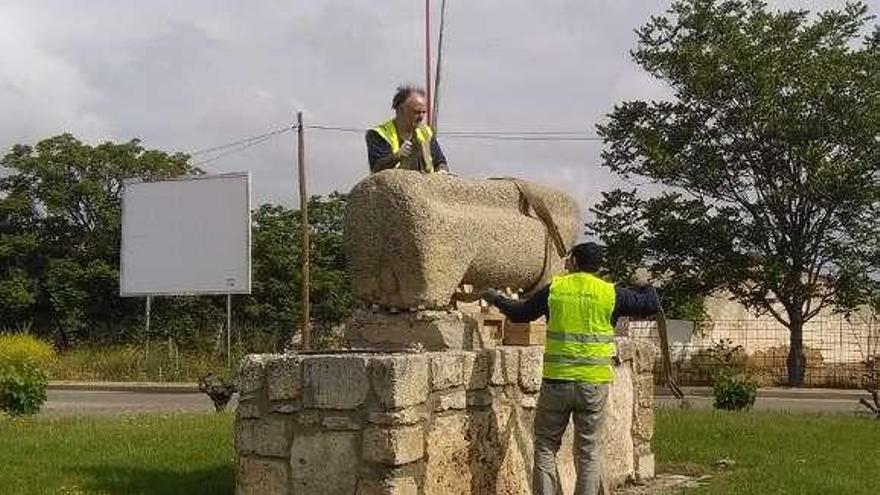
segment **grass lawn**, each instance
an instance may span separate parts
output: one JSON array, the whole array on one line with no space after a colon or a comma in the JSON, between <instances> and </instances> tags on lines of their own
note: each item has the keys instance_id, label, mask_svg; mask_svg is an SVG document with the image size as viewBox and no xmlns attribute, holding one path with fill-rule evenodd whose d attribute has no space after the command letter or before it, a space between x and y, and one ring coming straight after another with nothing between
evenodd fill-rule
<instances>
[{"instance_id":1,"label":"grass lawn","mask_svg":"<svg viewBox=\"0 0 880 495\"><path fill-rule=\"evenodd\" d=\"M36 418L14 419L0 417L0 494L224 494L233 492L234 482L232 434L232 416L228 414L172 414L168 415L110 416L89 416L66 418Z\"/></svg>"},{"instance_id":2,"label":"grass lawn","mask_svg":"<svg viewBox=\"0 0 880 495\"><path fill-rule=\"evenodd\" d=\"M4 494L229 494L234 488L231 414L175 414L171 415L93 416L62 418L0 419L0 493ZM880 486L880 421L865 418L755 412L747 413L662 409L657 412L655 446L660 471L712 475L711 484L689 491L685 495L712 494L838 494L845 495L876 494ZM735 461L732 467L721 471L713 465L721 458Z\"/></svg>"},{"instance_id":3,"label":"grass lawn","mask_svg":"<svg viewBox=\"0 0 880 495\"><path fill-rule=\"evenodd\" d=\"M654 446L659 471L689 474L711 474L713 478L709 485L685 492L687 495L708 494L718 495L747 494L810 494L871 495L880 493L880 420L839 415L814 415L756 412L736 413L709 411L661 409L657 411ZM730 469L720 470L714 466L719 459L729 459L735 462Z\"/></svg>"}]
</instances>

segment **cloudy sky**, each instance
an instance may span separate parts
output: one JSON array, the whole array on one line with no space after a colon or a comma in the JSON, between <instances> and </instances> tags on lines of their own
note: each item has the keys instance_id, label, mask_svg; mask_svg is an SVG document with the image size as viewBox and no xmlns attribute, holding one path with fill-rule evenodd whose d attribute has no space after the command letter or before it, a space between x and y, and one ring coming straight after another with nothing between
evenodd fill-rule
<instances>
[{"instance_id":1,"label":"cloudy sky","mask_svg":"<svg viewBox=\"0 0 880 495\"><path fill-rule=\"evenodd\" d=\"M420 0L262 0L242 1L86 0L76 1L0 0L0 150L67 131L87 142L141 138L147 148L191 152L280 128L295 121L296 110L303 110L308 124L366 129L391 116L390 100L397 83L424 81L424 2ZM667 7L667 0L448 0L439 131L591 131L618 100L663 98L668 91L637 68L627 53L635 45L634 29ZM599 164L600 142L515 142L444 138L440 140L453 170L470 177L517 176L555 185L573 194L585 207L595 201L600 191L621 184ZM202 165L207 172L251 171L256 202L297 203L294 134L286 133L251 148ZM348 190L367 173L363 134L309 130L306 138L310 194ZM801 5L814 10L842 5L843 1L824 0L800 1L774 1L782 7ZM436 21L441 0L433 0ZM880 0L870 0L875 14Z\"/></svg>"}]
</instances>

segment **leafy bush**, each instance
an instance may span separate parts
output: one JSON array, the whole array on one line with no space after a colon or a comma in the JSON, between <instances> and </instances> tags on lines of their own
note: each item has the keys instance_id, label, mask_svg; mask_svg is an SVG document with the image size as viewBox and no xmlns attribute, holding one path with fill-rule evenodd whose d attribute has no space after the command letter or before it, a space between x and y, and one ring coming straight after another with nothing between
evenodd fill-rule
<instances>
[{"instance_id":1,"label":"leafy bush","mask_svg":"<svg viewBox=\"0 0 880 495\"><path fill-rule=\"evenodd\" d=\"M700 356L702 365L712 369L713 379L713 385L714 407L723 410L739 410L751 408L756 398L757 382L745 372L747 362L744 348L740 345L734 346L732 341L728 339L722 339L713 346L705 350L704 354Z\"/></svg>"},{"instance_id":2,"label":"leafy bush","mask_svg":"<svg viewBox=\"0 0 880 495\"><path fill-rule=\"evenodd\" d=\"M20 368L0 367L0 408L14 415L34 414L39 411L42 404L46 401L48 381L45 371L29 365Z\"/></svg>"},{"instance_id":3,"label":"leafy bush","mask_svg":"<svg viewBox=\"0 0 880 495\"><path fill-rule=\"evenodd\" d=\"M717 373L713 387L714 405L715 409L730 410L741 410L750 408L755 402L757 390L757 384L747 375L734 373L728 369L723 369Z\"/></svg>"},{"instance_id":4,"label":"leafy bush","mask_svg":"<svg viewBox=\"0 0 880 495\"><path fill-rule=\"evenodd\" d=\"M51 345L27 334L21 333L0 333L0 409L15 415L31 414L36 413L45 401L48 384L47 368L51 365L55 357L55 352Z\"/></svg>"}]
</instances>

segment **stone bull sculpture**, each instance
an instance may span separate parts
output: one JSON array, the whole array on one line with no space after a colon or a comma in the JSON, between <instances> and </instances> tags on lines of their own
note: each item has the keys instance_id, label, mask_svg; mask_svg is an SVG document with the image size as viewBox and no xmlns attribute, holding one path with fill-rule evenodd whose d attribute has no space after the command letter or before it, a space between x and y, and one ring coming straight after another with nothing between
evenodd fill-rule
<instances>
[{"instance_id":1,"label":"stone bull sculpture","mask_svg":"<svg viewBox=\"0 0 880 495\"><path fill-rule=\"evenodd\" d=\"M545 186L513 180L473 180L445 174L428 175L398 170L389 170L371 175L356 185L350 193L345 225L345 240L355 298L369 303L398 308L435 308L448 306L455 291L462 284L468 284L479 290L490 287L507 287L527 290L539 286L562 268L562 256L575 242L580 221L578 206L570 196Z\"/></svg>"}]
</instances>

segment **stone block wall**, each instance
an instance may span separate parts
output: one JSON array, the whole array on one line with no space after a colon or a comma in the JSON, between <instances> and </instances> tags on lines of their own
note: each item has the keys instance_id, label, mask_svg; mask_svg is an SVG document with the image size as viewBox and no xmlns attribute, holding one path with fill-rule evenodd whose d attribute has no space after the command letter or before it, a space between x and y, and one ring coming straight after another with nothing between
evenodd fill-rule
<instances>
[{"instance_id":1,"label":"stone block wall","mask_svg":"<svg viewBox=\"0 0 880 495\"><path fill-rule=\"evenodd\" d=\"M361 495L530 494L532 455L532 427L541 383L542 347L502 347L483 350L418 353L384 353L249 355L242 361L238 384L241 396L235 423L235 445L238 494L354 494ZM603 445L605 478L613 486L632 478L653 477L653 458L650 445L653 429L653 352L650 345L623 340L618 343L617 379L610 394ZM570 493L574 475L569 430L560 455L560 472Z\"/></svg>"}]
</instances>

